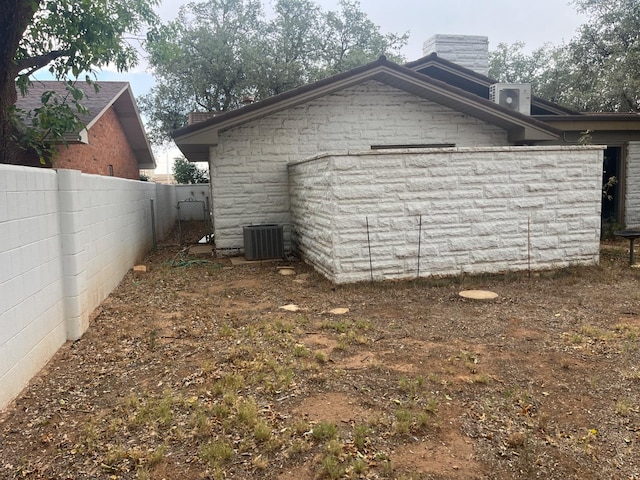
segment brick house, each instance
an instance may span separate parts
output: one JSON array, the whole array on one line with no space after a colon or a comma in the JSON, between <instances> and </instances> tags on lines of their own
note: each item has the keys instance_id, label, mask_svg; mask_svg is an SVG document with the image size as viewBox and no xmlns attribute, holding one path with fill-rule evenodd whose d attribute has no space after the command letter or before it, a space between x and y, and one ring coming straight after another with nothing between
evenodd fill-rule
<instances>
[{"instance_id":1,"label":"brick house","mask_svg":"<svg viewBox=\"0 0 640 480\"><path fill-rule=\"evenodd\" d=\"M491 78L442 58L439 53L428 52L424 59L402 66L381 58L375 62L187 126L174 132L175 142L189 160L209 162L216 248L222 253L245 250L244 227L259 224L281 224L286 249L295 251L330 279L339 283L375 278L399 278L456 273L548 268L572 264L596 264L599 258L603 146L578 146L562 121L548 121L580 115L533 96L526 113L490 98ZM484 56L472 62L487 65L487 41L478 48L477 37L463 37L463 49L472 48L459 58ZM640 121L624 117L630 131L640 127ZM633 214L627 202L627 215ZM627 151L634 152L631 141Z\"/></svg>"},{"instance_id":2,"label":"brick house","mask_svg":"<svg viewBox=\"0 0 640 480\"><path fill-rule=\"evenodd\" d=\"M81 103L89 112L85 115L81 115L80 119L85 127L81 132L67 134L66 139L68 145L57 145L58 155L46 167L80 170L85 173L139 180L141 169L154 169L156 165L130 86L128 82L100 82L98 93L92 86L79 82L78 86L82 89L85 95ZM64 93L64 87L57 81L36 81L25 97L19 96L16 106L25 111L32 110L40 105L42 94L48 91ZM34 166L43 166L35 156L24 157L23 164Z\"/></svg>"}]
</instances>

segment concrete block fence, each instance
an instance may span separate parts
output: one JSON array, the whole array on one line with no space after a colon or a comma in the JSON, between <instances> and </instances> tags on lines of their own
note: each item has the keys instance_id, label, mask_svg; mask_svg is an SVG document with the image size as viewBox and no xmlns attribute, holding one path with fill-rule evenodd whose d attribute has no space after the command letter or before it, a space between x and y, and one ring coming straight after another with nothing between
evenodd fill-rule
<instances>
[{"instance_id":1,"label":"concrete block fence","mask_svg":"<svg viewBox=\"0 0 640 480\"><path fill-rule=\"evenodd\" d=\"M83 174L74 170L52 170L4 165L0 165L0 408L4 407L48 361L65 341L79 338L88 327L90 314L111 292L130 268L150 250L153 239L151 204L153 199L157 238L161 238L176 222L176 191L174 187L117 178Z\"/></svg>"},{"instance_id":2,"label":"concrete block fence","mask_svg":"<svg viewBox=\"0 0 640 480\"><path fill-rule=\"evenodd\" d=\"M305 260L335 283L377 280L474 273L561 267L573 264L591 265L599 263L602 156L602 147L490 147L389 151L369 151L358 153L322 155L289 165L292 243Z\"/></svg>"}]
</instances>

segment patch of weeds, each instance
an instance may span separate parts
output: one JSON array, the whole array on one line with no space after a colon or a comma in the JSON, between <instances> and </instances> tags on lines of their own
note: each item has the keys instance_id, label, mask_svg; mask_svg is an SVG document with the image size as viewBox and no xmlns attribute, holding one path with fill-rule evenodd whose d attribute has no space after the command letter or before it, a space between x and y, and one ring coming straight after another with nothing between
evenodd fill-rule
<instances>
[{"instance_id":1,"label":"patch of weeds","mask_svg":"<svg viewBox=\"0 0 640 480\"><path fill-rule=\"evenodd\" d=\"M269 462L268 459L260 454L252 459L252 466L258 470L265 470L269 466Z\"/></svg>"},{"instance_id":2,"label":"patch of weeds","mask_svg":"<svg viewBox=\"0 0 640 480\"><path fill-rule=\"evenodd\" d=\"M576 345L583 344L584 342L584 337L581 335L577 333L573 333L575 334L572 334L570 340L572 344Z\"/></svg>"},{"instance_id":3,"label":"patch of weeds","mask_svg":"<svg viewBox=\"0 0 640 480\"><path fill-rule=\"evenodd\" d=\"M203 445L200 450L200 458L205 462L212 466L218 466L229 461L233 457L234 453L232 446L230 443L223 440L219 440Z\"/></svg>"},{"instance_id":4,"label":"patch of weeds","mask_svg":"<svg viewBox=\"0 0 640 480\"><path fill-rule=\"evenodd\" d=\"M302 419L297 419L293 425L292 427L294 435L301 436L303 435L310 431L311 431L311 426L309 423Z\"/></svg>"},{"instance_id":5,"label":"patch of weeds","mask_svg":"<svg viewBox=\"0 0 640 480\"><path fill-rule=\"evenodd\" d=\"M612 332L588 325L583 325L581 328L581 333L586 336L592 338L593 340L597 340L605 342L611 340L614 336Z\"/></svg>"},{"instance_id":6,"label":"patch of weeds","mask_svg":"<svg viewBox=\"0 0 640 480\"><path fill-rule=\"evenodd\" d=\"M403 408L401 408L395 411L395 419L393 427L395 433L400 435L409 434L410 430L413 420L413 416L412 412Z\"/></svg>"},{"instance_id":7,"label":"patch of weeds","mask_svg":"<svg viewBox=\"0 0 640 480\"><path fill-rule=\"evenodd\" d=\"M308 347L307 347L303 344L295 344L294 349L294 356L298 358L305 358L309 357L311 353Z\"/></svg>"},{"instance_id":8,"label":"patch of weeds","mask_svg":"<svg viewBox=\"0 0 640 480\"><path fill-rule=\"evenodd\" d=\"M227 375L216 381L213 387L213 394L220 395L224 396L225 393L233 391L234 392L245 386L245 379L243 375L235 373Z\"/></svg>"},{"instance_id":9,"label":"patch of weeds","mask_svg":"<svg viewBox=\"0 0 640 480\"><path fill-rule=\"evenodd\" d=\"M373 329L373 326L371 322L366 320L365 320L360 319L356 320L354 324L355 328L361 331L367 332Z\"/></svg>"},{"instance_id":10,"label":"patch of weeds","mask_svg":"<svg viewBox=\"0 0 640 480\"><path fill-rule=\"evenodd\" d=\"M196 410L192 412L189 418L189 423L192 428L196 437L204 437L209 434L210 426L210 422L208 417L204 410L200 409L196 409Z\"/></svg>"},{"instance_id":11,"label":"patch of weeds","mask_svg":"<svg viewBox=\"0 0 640 480\"><path fill-rule=\"evenodd\" d=\"M296 325L291 322L286 321L286 322L281 319L277 319L273 324L273 327L277 333L290 333L294 331L295 330L295 326Z\"/></svg>"},{"instance_id":12,"label":"patch of weeds","mask_svg":"<svg viewBox=\"0 0 640 480\"><path fill-rule=\"evenodd\" d=\"M331 455L338 457L342 454L343 450L343 447L341 443L336 439L332 439L327 443L326 447L326 451Z\"/></svg>"},{"instance_id":13,"label":"patch of weeds","mask_svg":"<svg viewBox=\"0 0 640 480\"><path fill-rule=\"evenodd\" d=\"M426 403L423 408L427 412L433 415L437 413L438 406L438 402L437 398L433 397L429 397Z\"/></svg>"},{"instance_id":14,"label":"patch of weeds","mask_svg":"<svg viewBox=\"0 0 640 480\"><path fill-rule=\"evenodd\" d=\"M616 414L624 417L629 416L630 413L633 412L633 406L630 400L626 398L622 398L616 402L615 410Z\"/></svg>"},{"instance_id":15,"label":"patch of weeds","mask_svg":"<svg viewBox=\"0 0 640 480\"><path fill-rule=\"evenodd\" d=\"M267 441L271 438L272 434L271 428L263 421L258 421L254 427L254 433L253 431L254 438L257 443L263 443Z\"/></svg>"},{"instance_id":16,"label":"patch of weeds","mask_svg":"<svg viewBox=\"0 0 640 480\"><path fill-rule=\"evenodd\" d=\"M253 427L257 424L258 420L258 409L254 399L250 398L248 399L239 399L236 406L237 412L237 417L239 422L244 425L249 427Z\"/></svg>"},{"instance_id":17,"label":"patch of weeds","mask_svg":"<svg viewBox=\"0 0 640 480\"><path fill-rule=\"evenodd\" d=\"M349 329L351 325L351 322L344 320L335 320L333 321L329 321L322 323L321 328L335 331L337 333L346 333Z\"/></svg>"},{"instance_id":18,"label":"patch of weeds","mask_svg":"<svg viewBox=\"0 0 640 480\"><path fill-rule=\"evenodd\" d=\"M364 459L359 457L354 459L350 466L348 468L346 473L352 472L359 476L363 476L367 472L369 467L368 462Z\"/></svg>"},{"instance_id":19,"label":"patch of weeds","mask_svg":"<svg viewBox=\"0 0 640 480\"><path fill-rule=\"evenodd\" d=\"M489 384L491 379L489 375L487 374L479 374L481 375L477 375L473 378L473 382L479 384L485 384L483 385Z\"/></svg>"},{"instance_id":20,"label":"patch of weeds","mask_svg":"<svg viewBox=\"0 0 640 480\"><path fill-rule=\"evenodd\" d=\"M166 392L164 397L160 400L154 408L152 414L156 422L160 425L164 427L168 427L171 425L173 418L172 406L174 401L173 394L170 392Z\"/></svg>"},{"instance_id":21,"label":"patch of weeds","mask_svg":"<svg viewBox=\"0 0 640 480\"><path fill-rule=\"evenodd\" d=\"M363 450L369 441L368 436L370 432L370 428L367 425L359 424L354 427L353 434L353 438L354 444L358 450Z\"/></svg>"},{"instance_id":22,"label":"patch of weeds","mask_svg":"<svg viewBox=\"0 0 640 480\"><path fill-rule=\"evenodd\" d=\"M236 330L234 328L229 322L226 322L219 326L217 332L222 338L236 338L237 334Z\"/></svg>"},{"instance_id":23,"label":"patch of weeds","mask_svg":"<svg viewBox=\"0 0 640 480\"><path fill-rule=\"evenodd\" d=\"M328 357L326 353L322 351L317 351L314 356L317 362L321 364L324 364L328 362Z\"/></svg>"},{"instance_id":24,"label":"patch of weeds","mask_svg":"<svg viewBox=\"0 0 640 480\"><path fill-rule=\"evenodd\" d=\"M312 434L313 438L319 441L325 441L333 439L337 436L338 431L338 427L334 423L328 422L320 422L313 426Z\"/></svg>"},{"instance_id":25,"label":"patch of weeds","mask_svg":"<svg viewBox=\"0 0 640 480\"><path fill-rule=\"evenodd\" d=\"M226 419L228 418L230 414L230 410L229 406L223 403L218 403L213 406L212 412L217 418L222 419Z\"/></svg>"},{"instance_id":26,"label":"patch of weeds","mask_svg":"<svg viewBox=\"0 0 640 480\"><path fill-rule=\"evenodd\" d=\"M614 327L616 331L620 332L624 338L630 341L634 341L638 340L639 336L638 328L632 325L624 323L619 323Z\"/></svg>"},{"instance_id":27,"label":"patch of weeds","mask_svg":"<svg viewBox=\"0 0 640 480\"><path fill-rule=\"evenodd\" d=\"M146 463L150 469L155 466L161 462L165 454L167 449L167 445L161 445L150 452L146 458Z\"/></svg>"},{"instance_id":28,"label":"patch of weeds","mask_svg":"<svg viewBox=\"0 0 640 480\"><path fill-rule=\"evenodd\" d=\"M328 478L334 480L342 478L346 470L340 461L335 455L330 454L325 456L322 460L319 475L320 478Z\"/></svg>"},{"instance_id":29,"label":"patch of weeds","mask_svg":"<svg viewBox=\"0 0 640 480\"><path fill-rule=\"evenodd\" d=\"M418 397L424 386L424 377L419 376L414 379L406 377L402 377L399 381L399 390L407 395L411 399L415 399Z\"/></svg>"},{"instance_id":30,"label":"patch of weeds","mask_svg":"<svg viewBox=\"0 0 640 480\"><path fill-rule=\"evenodd\" d=\"M150 350L155 350L157 346L157 342L159 337L159 332L156 328L149 333L149 346Z\"/></svg>"}]
</instances>

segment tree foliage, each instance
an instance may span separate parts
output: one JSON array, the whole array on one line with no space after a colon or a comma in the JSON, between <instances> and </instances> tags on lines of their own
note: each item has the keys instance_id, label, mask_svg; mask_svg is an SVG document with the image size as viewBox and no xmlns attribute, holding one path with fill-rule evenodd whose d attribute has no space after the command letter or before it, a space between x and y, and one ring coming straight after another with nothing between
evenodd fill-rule
<instances>
[{"instance_id":1,"label":"tree foliage","mask_svg":"<svg viewBox=\"0 0 640 480\"><path fill-rule=\"evenodd\" d=\"M221 112L240 107L243 97L265 98L373 60L382 54L399 59L399 49L407 42L407 35L384 34L361 10L358 1L341 0L339 11L325 12L311 0L275 0L273 17L267 20L260 0L203 0L182 6L177 19L150 31L146 46L158 85L140 100L142 110L149 119L148 126L152 140L157 143L167 140L172 129L185 125L189 111Z\"/></svg>"},{"instance_id":2,"label":"tree foliage","mask_svg":"<svg viewBox=\"0 0 640 480\"><path fill-rule=\"evenodd\" d=\"M3 33L0 40L0 162L11 163L15 159L17 143L38 150L44 143L58 140L78 126L68 113L81 111L82 91L74 86L78 78L84 73L83 81L94 82L96 70L111 64L121 72L137 64L136 48L128 40L127 35L139 31L148 23L155 23L156 16L153 9L159 0L1 0L0 5L0 29ZM21 94L25 94L30 84L30 75L45 67L58 80L65 83L68 92L62 97L47 91L43 97L43 108L28 112L16 112L14 108L17 98L16 81ZM16 114L29 117L29 128L25 127L24 119L16 118Z\"/></svg>"},{"instance_id":3,"label":"tree foliage","mask_svg":"<svg viewBox=\"0 0 640 480\"><path fill-rule=\"evenodd\" d=\"M194 164L181 157L174 158L173 174L176 181L180 184L196 184L209 183L209 178L207 172L199 168Z\"/></svg>"},{"instance_id":4,"label":"tree foliage","mask_svg":"<svg viewBox=\"0 0 640 480\"><path fill-rule=\"evenodd\" d=\"M588 16L588 21L578 29L577 34L569 43L558 46L546 45L528 54L524 54L524 44L518 43L510 45L500 44L490 55L490 76L504 82L532 82L533 94L580 111L605 111L634 112L640 110L640 2L636 0L574 0L573 3L578 11Z\"/></svg>"}]
</instances>

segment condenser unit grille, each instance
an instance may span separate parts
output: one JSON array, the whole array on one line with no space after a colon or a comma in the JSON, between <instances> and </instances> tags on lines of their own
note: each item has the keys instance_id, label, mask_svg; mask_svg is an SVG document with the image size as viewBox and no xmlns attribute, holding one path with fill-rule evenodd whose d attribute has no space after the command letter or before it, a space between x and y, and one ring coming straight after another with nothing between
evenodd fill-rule
<instances>
[{"instance_id":1,"label":"condenser unit grille","mask_svg":"<svg viewBox=\"0 0 640 480\"><path fill-rule=\"evenodd\" d=\"M245 255L246 260L260 260L282 258L284 257L284 247L283 226L272 224L264 224L262 225L252 225L243 227Z\"/></svg>"}]
</instances>

